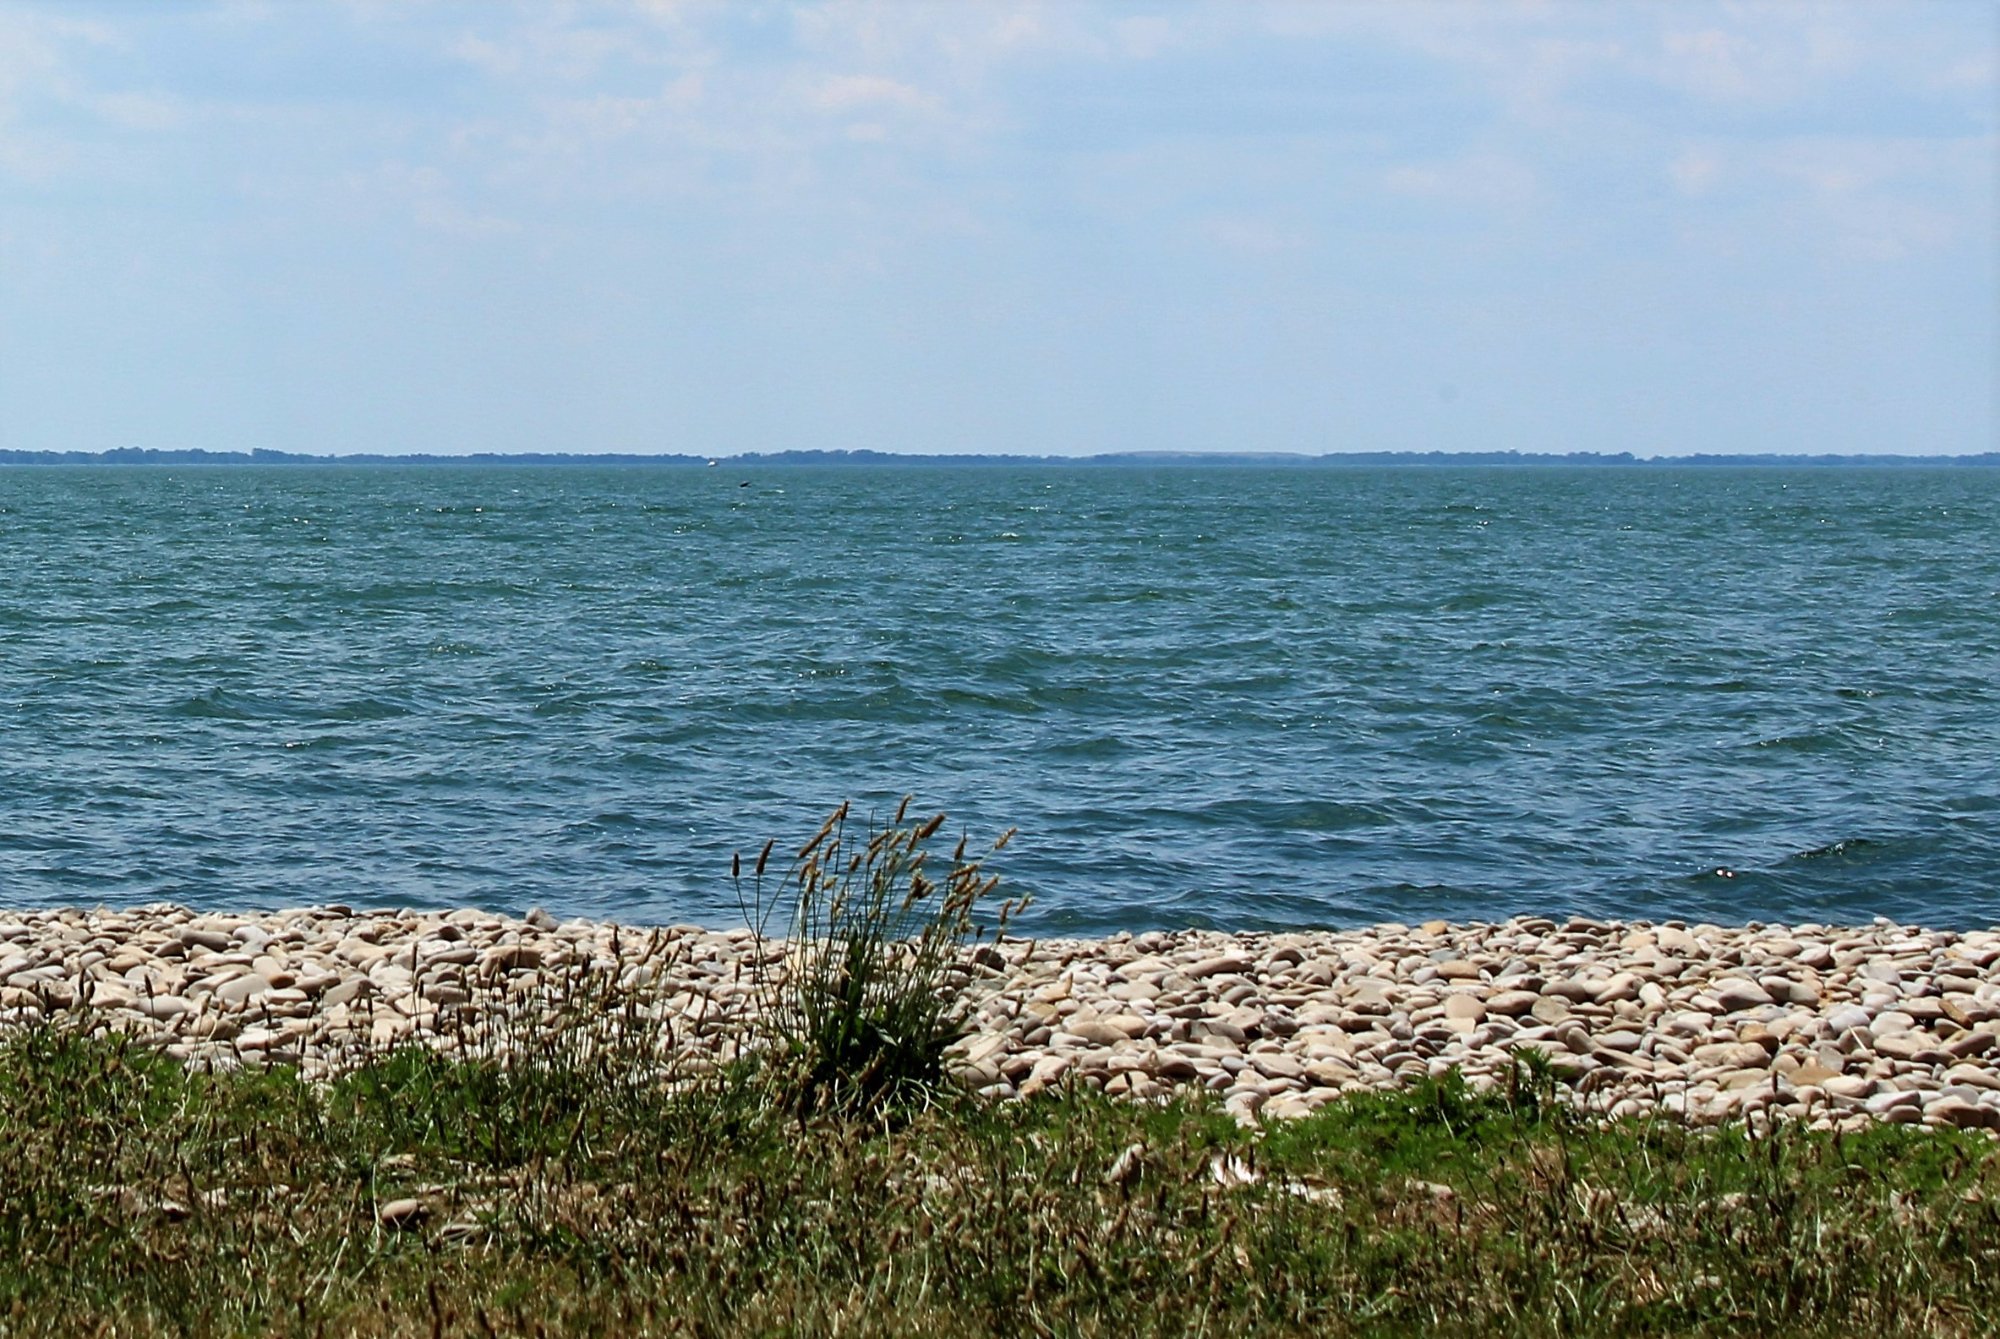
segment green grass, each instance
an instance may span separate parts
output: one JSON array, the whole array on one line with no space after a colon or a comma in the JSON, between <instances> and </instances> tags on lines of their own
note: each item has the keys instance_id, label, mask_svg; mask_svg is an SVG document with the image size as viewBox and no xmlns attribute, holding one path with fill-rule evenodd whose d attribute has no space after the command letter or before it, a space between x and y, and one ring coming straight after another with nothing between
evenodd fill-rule
<instances>
[{"instance_id":1,"label":"green grass","mask_svg":"<svg viewBox=\"0 0 2000 1339\"><path fill-rule=\"evenodd\" d=\"M947 1050L967 1029L964 954L986 931L976 918L999 884L961 838L942 873L932 863L927 844L945 823L945 814L910 822L906 796L886 826L869 825L860 842L849 837L849 805L840 805L798 852L774 891L764 883L774 844L768 843L754 863L749 893L744 892L740 857L732 868L739 904L763 948L773 913L785 912L784 941L791 946L791 970L782 984L764 986L760 1011L769 1044L766 1059L786 1101L806 1117L822 1110L858 1118L923 1104L945 1079ZM1005 901L998 909L993 932L1002 933L1017 904ZM1012 830L993 843L994 853L1005 848Z\"/></svg>"},{"instance_id":2,"label":"green grass","mask_svg":"<svg viewBox=\"0 0 2000 1339\"><path fill-rule=\"evenodd\" d=\"M612 1082L560 1051L504 1064L396 1050L333 1086L310 1086L286 1071L201 1074L117 1042L46 1028L0 1045L0 1330L10 1334L1093 1333L1982 1334L1994 1330L2000 1249L2000 1153L1986 1136L1887 1127L1849 1136L1600 1122L1572 1113L1534 1089L1481 1097L1452 1081L1350 1099L1256 1138L1207 1105L1132 1106L1071 1092L998 1108L944 1096L893 1121L801 1116L746 1067L688 1086ZM379 1208L408 1197L425 1204L403 1227L382 1226Z\"/></svg>"}]
</instances>

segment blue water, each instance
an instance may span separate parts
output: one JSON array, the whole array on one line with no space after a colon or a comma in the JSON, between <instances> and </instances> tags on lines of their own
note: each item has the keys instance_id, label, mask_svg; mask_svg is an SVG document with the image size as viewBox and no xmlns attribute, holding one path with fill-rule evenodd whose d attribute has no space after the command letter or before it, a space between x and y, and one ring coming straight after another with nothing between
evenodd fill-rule
<instances>
[{"instance_id":1,"label":"blue water","mask_svg":"<svg viewBox=\"0 0 2000 1339\"><path fill-rule=\"evenodd\" d=\"M472 904L644 921L737 922L730 852L805 836L841 797L883 810L906 790L977 836L1021 828L999 870L1038 900L1026 924L1040 934L1161 926L1294 927L1539 911L1718 919L2000 922L2000 470L725 467L108 467L0 469L0 903L264 907L334 900L369 906Z\"/></svg>"}]
</instances>

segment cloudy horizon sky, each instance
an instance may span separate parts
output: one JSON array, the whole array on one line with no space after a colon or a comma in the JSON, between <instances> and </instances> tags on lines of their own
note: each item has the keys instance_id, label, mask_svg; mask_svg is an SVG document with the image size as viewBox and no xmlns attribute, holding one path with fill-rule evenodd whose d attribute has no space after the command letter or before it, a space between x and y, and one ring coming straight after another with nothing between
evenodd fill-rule
<instances>
[{"instance_id":1,"label":"cloudy horizon sky","mask_svg":"<svg viewBox=\"0 0 2000 1339\"><path fill-rule=\"evenodd\" d=\"M1957 454L1995 449L2000 347L2000 6L1981 0L1902 4L1516 3L544 3L0 0L0 449L734 452L816 448L935 452L1460 450Z\"/></svg>"}]
</instances>

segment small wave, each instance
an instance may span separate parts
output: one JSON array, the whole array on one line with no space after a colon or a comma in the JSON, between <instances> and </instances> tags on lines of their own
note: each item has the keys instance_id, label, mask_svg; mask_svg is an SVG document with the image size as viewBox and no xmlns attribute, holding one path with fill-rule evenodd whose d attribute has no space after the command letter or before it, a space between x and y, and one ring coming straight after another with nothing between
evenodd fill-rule
<instances>
[{"instance_id":1,"label":"small wave","mask_svg":"<svg viewBox=\"0 0 2000 1339\"><path fill-rule=\"evenodd\" d=\"M1395 821L1387 811L1370 805L1311 799L1283 801L1231 799L1204 806L1192 811L1187 817L1205 825L1313 832L1332 832L1384 826Z\"/></svg>"},{"instance_id":2,"label":"small wave","mask_svg":"<svg viewBox=\"0 0 2000 1339\"><path fill-rule=\"evenodd\" d=\"M168 710L170 715L184 718L202 720L246 721L270 718L281 713L274 711L271 704L248 695L217 688L182 699Z\"/></svg>"},{"instance_id":3,"label":"small wave","mask_svg":"<svg viewBox=\"0 0 2000 1339\"><path fill-rule=\"evenodd\" d=\"M1447 598L1438 605L1439 611L1448 613L1471 612L1517 603L1522 598L1517 592L1501 590L1476 590L1457 593Z\"/></svg>"},{"instance_id":4,"label":"small wave","mask_svg":"<svg viewBox=\"0 0 2000 1339\"><path fill-rule=\"evenodd\" d=\"M1885 852L1885 843L1865 838L1850 838L1796 853L1787 859L1794 861L1806 861L1836 859L1863 859L1872 858Z\"/></svg>"},{"instance_id":5,"label":"small wave","mask_svg":"<svg viewBox=\"0 0 2000 1339\"><path fill-rule=\"evenodd\" d=\"M936 699L947 706L960 706L995 710L1013 715L1033 715L1042 712L1042 705L1029 698L954 688L946 688L937 692Z\"/></svg>"},{"instance_id":6,"label":"small wave","mask_svg":"<svg viewBox=\"0 0 2000 1339\"><path fill-rule=\"evenodd\" d=\"M1092 736L1063 739L1049 746L1048 753L1058 756L1081 759L1099 759L1115 757L1132 752L1132 746L1118 736L1105 734Z\"/></svg>"},{"instance_id":7,"label":"small wave","mask_svg":"<svg viewBox=\"0 0 2000 1339\"><path fill-rule=\"evenodd\" d=\"M306 713L313 719L340 722L370 721L398 718L413 714L413 707L390 699L377 697L362 697Z\"/></svg>"},{"instance_id":8,"label":"small wave","mask_svg":"<svg viewBox=\"0 0 2000 1339\"><path fill-rule=\"evenodd\" d=\"M531 715L540 718L579 715L590 712L604 700L603 694L595 692L574 692L543 699L533 705Z\"/></svg>"},{"instance_id":9,"label":"small wave","mask_svg":"<svg viewBox=\"0 0 2000 1339\"><path fill-rule=\"evenodd\" d=\"M620 810L610 810L565 824L560 831L567 836L592 835L610 832L628 832L642 827L643 823L636 815Z\"/></svg>"},{"instance_id":10,"label":"small wave","mask_svg":"<svg viewBox=\"0 0 2000 1339\"><path fill-rule=\"evenodd\" d=\"M1750 747L1784 752L1819 753L1842 747L1845 742L1839 735L1822 732L1812 732L1803 734L1774 736L1755 741Z\"/></svg>"}]
</instances>

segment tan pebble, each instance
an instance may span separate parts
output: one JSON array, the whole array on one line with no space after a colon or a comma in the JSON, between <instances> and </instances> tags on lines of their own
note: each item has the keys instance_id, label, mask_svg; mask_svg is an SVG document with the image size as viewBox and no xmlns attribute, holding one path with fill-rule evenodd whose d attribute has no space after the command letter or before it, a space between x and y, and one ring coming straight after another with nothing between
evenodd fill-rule
<instances>
[{"instance_id":1,"label":"tan pebble","mask_svg":"<svg viewBox=\"0 0 2000 1339\"><path fill-rule=\"evenodd\" d=\"M1820 1002L1822 995L1820 987L1812 982L1800 979L1779 977L1764 977L1760 983L1771 994L1774 1001L1815 1008Z\"/></svg>"},{"instance_id":2,"label":"tan pebble","mask_svg":"<svg viewBox=\"0 0 2000 1339\"><path fill-rule=\"evenodd\" d=\"M1773 1029L1759 1022L1748 1022L1736 1029L1736 1037L1739 1042L1761 1046L1768 1053L1774 1053L1780 1048L1782 1041L1781 1035Z\"/></svg>"},{"instance_id":3,"label":"tan pebble","mask_svg":"<svg viewBox=\"0 0 2000 1339\"><path fill-rule=\"evenodd\" d=\"M328 988L320 998L321 1005L329 1008L345 1005L374 993L375 989L374 983L366 976L353 976Z\"/></svg>"},{"instance_id":4,"label":"tan pebble","mask_svg":"<svg viewBox=\"0 0 2000 1339\"><path fill-rule=\"evenodd\" d=\"M1314 1113L1316 1106L1304 1093L1287 1092L1270 1097L1259 1110L1260 1117L1264 1119L1294 1120L1308 1117Z\"/></svg>"},{"instance_id":5,"label":"tan pebble","mask_svg":"<svg viewBox=\"0 0 2000 1339\"><path fill-rule=\"evenodd\" d=\"M382 1226L394 1229L408 1229L418 1226L427 1215L427 1208L422 1200L414 1198L400 1198L383 1203L378 1211L378 1220Z\"/></svg>"},{"instance_id":6,"label":"tan pebble","mask_svg":"<svg viewBox=\"0 0 2000 1339\"><path fill-rule=\"evenodd\" d=\"M543 965L544 956L541 950L529 944L509 943L495 945L478 956L478 971L486 977L507 972L537 969Z\"/></svg>"},{"instance_id":7,"label":"tan pebble","mask_svg":"<svg viewBox=\"0 0 2000 1339\"><path fill-rule=\"evenodd\" d=\"M1578 977L1568 977L1550 982L1542 989L1542 997L1557 999L1571 1005L1595 1001L1601 983L1588 982Z\"/></svg>"},{"instance_id":8,"label":"tan pebble","mask_svg":"<svg viewBox=\"0 0 2000 1339\"><path fill-rule=\"evenodd\" d=\"M961 1048L963 1062L973 1065L982 1064L1002 1054L1008 1048L1009 1038L1004 1034L986 1034L971 1037Z\"/></svg>"},{"instance_id":9,"label":"tan pebble","mask_svg":"<svg viewBox=\"0 0 2000 1339\"><path fill-rule=\"evenodd\" d=\"M1914 1061L1928 1052L1938 1049L1934 1040L1923 1035L1905 1031L1876 1037L1873 1048L1878 1056L1903 1061Z\"/></svg>"},{"instance_id":10,"label":"tan pebble","mask_svg":"<svg viewBox=\"0 0 2000 1339\"><path fill-rule=\"evenodd\" d=\"M424 998L438 1005L463 1004L471 998L469 992L456 982L442 979L433 979L426 982L421 990Z\"/></svg>"},{"instance_id":11,"label":"tan pebble","mask_svg":"<svg viewBox=\"0 0 2000 1339\"><path fill-rule=\"evenodd\" d=\"M224 981L212 991L213 998L225 1004L241 1005L270 990L270 983L254 973L245 973Z\"/></svg>"},{"instance_id":12,"label":"tan pebble","mask_svg":"<svg viewBox=\"0 0 2000 1339\"><path fill-rule=\"evenodd\" d=\"M1303 1078L1306 1072L1305 1066L1296 1058L1281 1052L1260 1052L1249 1056L1250 1065L1258 1072L1267 1078L1295 1080Z\"/></svg>"},{"instance_id":13,"label":"tan pebble","mask_svg":"<svg viewBox=\"0 0 2000 1339\"><path fill-rule=\"evenodd\" d=\"M1343 983L1342 994L1352 1008L1362 1012L1386 1010L1389 1003L1389 993L1386 983L1374 977L1363 976L1350 979Z\"/></svg>"},{"instance_id":14,"label":"tan pebble","mask_svg":"<svg viewBox=\"0 0 2000 1339\"><path fill-rule=\"evenodd\" d=\"M1265 1098L1260 1092L1237 1090L1231 1092L1224 1102L1225 1111L1240 1124L1253 1125L1258 1124L1258 1114L1265 1103Z\"/></svg>"},{"instance_id":15,"label":"tan pebble","mask_svg":"<svg viewBox=\"0 0 2000 1339\"><path fill-rule=\"evenodd\" d=\"M0 986L0 1008L9 1009L22 1009L39 1012L43 1007L41 997L33 990L14 985Z\"/></svg>"},{"instance_id":16,"label":"tan pebble","mask_svg":"<svg viewBox=\"0 0 2000 1339\"><path fill-rule=\"evenodd\" d=\"M1442 1004L1445 1018L1477 1022L1484 1019L1487 1013L1487 1005L1471 994L1456 994L1447 997Z\"/></svg>"},{"instance_id":17,"label":"tan pebble","mask_svg":"<svg viewBox=\"0 0 2000 1339\"><path fill-rule=\"evenodd\" d=\"M1185 975L1196 980L1205 979L1221 975L1243 975L1253 969L1249 959L1234 955L1219 955L1198 962L1184 969Z\"/></svg>"},{"instance_id":18,"label":"tan pebble","mask_svg":"<svg viewBox=\"0 0 2000 1339\"><path fill-rule=\"evenodd\" d=\"M1949 1084L1963 1085L1990 1091L2000 1091L2000 1074L1985 1066L1961 1063L1952 1066L1945 1071L1944 1081Z\"/></svg>"},{"instance_id":19,"label":"tan pebble","mask_svg":"<svg viewBox=\"0 0 2000 1339\"><path fill-rule=\"evenodd\" d=\"M1735 1013L1766 1006L1773 1002L1770 993L1757 982L1731 976L1713 983L1709 992L1717 1001L1725 1012Z\"/></svg>"},{"instance_id":20,"label":"tan pebble","mask_svg":"<svg viewBox=\"0 0 2000 1339\"><path fill-rule=\"evenodd\" d=\"M1770 1055L1762 1046L1752 1043L1721 1041L1695 1047L1689 1056L1697 1064L1733 1069L1752 1068L1764 1068L1768 1066Z\"/></svg>"},{"instance_id":21,"label":"tan pebble","mask_svg":"<svg viewBox=\"0 0 2000 1339\"><path fill-rule=\"evenodd\" d=\"M1530 1016L1542 1023L1552 1025L1562 1022L1570 1016L1572 1008L1568 1000L1560 996L1547 994L1538 996L1529 1012Z\"/></svg>"},{"instance_id":22,"label":"tan pebble","mask_svg":"<svg viewBox=\"0 0 2000 1339\"><path fill-rule=\"evenodd\" d=\"M1072 1066L1070 1057L1063 1055L1048 1055L1035 1062L1026 1079L1019 1084L1019 1090L1022 1096L1030 1096L1057 1083L1068 1073Z\"/></svg>"},{"instance_id":23,"label":"tan pebble","mask_svg":"<svg viewBox=\"0 0 2000 1339\"><path fill-rule=\"evenodd\" d=\"M162 994L141 998L134 1006L138 1012L160 1021L170 1021L195 1012L196 1005L183 997L169 994Z\"/></svg>"},{"instance_id":24,"label":"tan pebble","mask_svg":"<svg viewBox=\"0 0 2000 1339\"><path fill-rule=\"evenodd\" d=\"M1598 1005L1611 1005L1638 1000L1643 980L1632 972L1617 972L1598 987L1593 1000Z\"/></svg>"},{"instance_id":25,"label":"tan pebble","mask_svg":"<svg viewBox=\"0 0 2000 1339\"><path fill-rule=\"evenodd\" d=\"M1994 1047L1994 1041L2000 1041L2000 1037L1994 1037L1990 1031L1963 1031L1944 1044L1944 1053L1955 1059L1965 1059L1970 1055L1982 1055Z\"/></svg>"},{"instance_id":26,"label":"tan pebble","mask_svg":"<svg viewBox=\"0 0 2000 1339\"><path fill-rule=\"evenodd\" d=\"M2000 1006L1989 1001L1961 995L1949 995L1942 1000L1942 1013L1960 1025L1969 1028L2000 1017Z\"/></svg>"},{"instance_id":27,"label":"tan pebble","mask_svg":"<svg viewBox=\"0 0 2000 1339\"><path fill-rule=\"evenodd\" d=\"M1064 1031L1092 1046L1113 1046L1128 1041L1128 1032L1105 1019L1092 1019L1080 1020L1070 1019L1063 1024Z\"/></svg>"},{"instance_id":28,"label":"tan pebble","mask_svg":"<svg viewBox=\"0 0 2000 1339\"><path fill-rule=\"evenodd\" d=\"M87 978L88 988L87 997L93 1007L100 1009L126 1008L137 1004L138 995L123 980L111 979Z\"/></svg>"},{"instance_id":29,"label":"tan pebble","mask_svg":"<svg viewBox=\"0 0 2000 1339\"><path fill-rule=\"evenodd\" d=\"M1946 1095L1924 1105L1924 1118L1927 1123L1948 1125L1958 1128L1971 1129L2000 1127L2000 1108L1991 1107L1951 1095Z\"/></svg>"},{"instance_id":30,"label":"tan pebble","mask_svg":"<svg viewBox=\"0 0 2000 1339\"><path fill-rule=\"evenodd\" d=\"M1655 933L1658 946L1664 951L1683 957L1703 956L1704 950L1699 940L1685 930L1674 927L1661 927Z\"/></svg>"},{"instance_id":31,"label":"tan pebble","mask_svg":"<svg viewBox=\"0 0 2000 1339\"><path fill-rule=\"evenodd\" d=\"M369 1034L370 1044L376 1047L390 1046L407 1039L415 1031L410 1020L400 1015L382 1014L373 1019Z\"/></svg>"}]
</instances>

